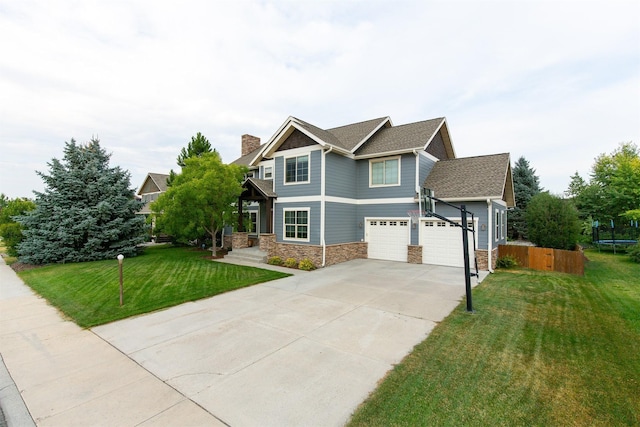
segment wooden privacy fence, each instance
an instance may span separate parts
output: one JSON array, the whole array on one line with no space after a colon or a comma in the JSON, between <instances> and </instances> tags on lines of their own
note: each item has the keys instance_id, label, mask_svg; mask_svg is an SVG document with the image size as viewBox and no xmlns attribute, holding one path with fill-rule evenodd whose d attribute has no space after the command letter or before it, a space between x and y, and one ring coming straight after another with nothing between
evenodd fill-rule
<instances>
[{"instance_id":1,"label":"wooden privacy fence","mask_svg":"<svg viewBox=\"0 0 640 427\"><path fill-rule=\"evenodd\" d=\"M499 257L510 255L517 259L520 266L537 270L546 271L553 271L573 274L578 275L584 275L584 264L585 258L581 250L571 251L527 246L509 245L499 245L498 252Z\"/></svg>"}]
</instances>

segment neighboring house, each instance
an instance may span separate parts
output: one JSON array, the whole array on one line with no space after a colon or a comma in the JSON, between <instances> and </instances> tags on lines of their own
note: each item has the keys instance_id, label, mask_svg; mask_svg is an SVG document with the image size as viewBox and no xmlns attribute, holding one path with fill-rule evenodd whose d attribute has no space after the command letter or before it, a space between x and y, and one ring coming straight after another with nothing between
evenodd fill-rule
<instances>
[{"instance_id":1,"label":"neighboring house","mask_svg":"<svg viewBox=\"0 0 640 427\"><path fill-rule=\"evenodd\" d=\"M239 202L250 202L248 221L252 221L251 234L271 256L309 258L319 267L358 258L371 258L418 263L462 266L462 233L460 228L432 217L412 217L411 213L425 211L420 195L423 187L433 190L434 196L456 205L463 204L475 215L475 241L479 268L484 269L495 265L498 245L506 241L506 208L515 205L509 153L456 159L445 117L396 126L386 117L329 129L322 129L290 116L264 145L260 145L260 139L249 135L242 136L242 156L232 163L248 166L250 171L243 185L245 189ZM453 220L460 220L460 212L438 202L434 211ZM249 233L234 233L233 248L247 247ZM243 230L242 214L238 229Z\"/></svg>"},{"instance_id":2,"label":"neighboring house","mask_svg":"<svg viewBox=\"0 0 640 427\"><path fill-rule=\"evenodd\" d=\"M153 213L150 207L152 202L158 199L159 195L167 190L167 181L169 177L169 174L148 173L142 185L136 194L144 204L140 211L137 213L147 216L147 217ZM155 236L155 221L152 221L150 232L151 238L157 241L168 241L167 236Z\"/></svg>"}]
</instances>

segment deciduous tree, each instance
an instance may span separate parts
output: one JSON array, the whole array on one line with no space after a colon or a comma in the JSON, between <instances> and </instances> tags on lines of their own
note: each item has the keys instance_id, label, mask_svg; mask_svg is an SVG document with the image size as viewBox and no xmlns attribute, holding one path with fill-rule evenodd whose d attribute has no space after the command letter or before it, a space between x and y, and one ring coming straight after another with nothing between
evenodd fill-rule
<instances>
[{"instance_id":1,"label":"deciduous tree","mask_svg":"<svg viewBox=\"0 0 640 427\"><path fill-rule=\"evenodd\" d=\"M130 188L130 174L119 167L109 167L110 157L95 138L85 144L77 144L73 139L65 144L63 161L54 158L49 164L50 174L38 173L45 183L45 192L34 192L36 208L15 219L24 227L24 239L18 246L18 253L21 261L36 264L60 262L75 262L115 258L120 253L126 256L134 256L137 252L136 246L144 241L144 216L135 214L142 207L142 203L134 198L134 190Z\"/></svg>"},{"instance_id":2,"label":"deciduous tree","mask_svg":"<svg viewBox=\"0 0 640 427\"><path fill-rule=\"evenodd\" d=\"M7 199L5 204L0 210L0 234L7 249L7 253L11 256L17 256L17 245L23 240L22 227L19 223L14 220L15 216L23 215L31 210L35 209L35 204L32 200L25 198L16 198L11 200Z\"/></svg>"},{"instance_id":3,"label":"deciduous tree","mask_svg":"<svg viewBox=\"0 0 640 427\"><path fill-rule=\"evenodd\" d=\"M211 236L214 257L216 249L216 234L226 225L232 223L236 215L235 206L242 191L242 180L246 169L236 165L225 165L222 160L216 151L185 159L185 164L181 174L177 175L172 186L150 206L156 215L156 226L160 231L173 236L177 241L185 243L198 238L206 233Z\"/></svg>"},{"instance_id":4,"label":"deciduous tree","mask_svg":"<svg viewBox=\"0 0 640 427\"><path fill-rule=\"evenodd\" d=\"M602 154L597 157L592 167L590 181L587 183L576 173L572 178L567 194L572 197L582 217L591 216L598 221L618 220L625 216L625 212L640 209L640 152L637 146L631 142L622 143L610 154Z\"/></svg>"}]
</instances>

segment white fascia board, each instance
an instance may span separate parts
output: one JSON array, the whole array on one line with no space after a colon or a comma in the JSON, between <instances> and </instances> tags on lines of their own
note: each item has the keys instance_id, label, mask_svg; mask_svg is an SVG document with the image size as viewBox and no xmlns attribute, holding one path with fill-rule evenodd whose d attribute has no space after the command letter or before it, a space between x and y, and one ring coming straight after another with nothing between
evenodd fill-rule
<instances>
[{"instance_id":1,"label":"white fascia board","mask_svg":"<svg viewBox=\"0 0 640 427\"><path fill-rule=\"evenodd\" d=\"M292 125L295 120L292 116L289 116L272 136L265 145L265 146L258 155L258 157L265 156L271 157L270 153L271 151L280 139L282 135L286 133L286 132Z\"/></svg>"},{"instance_id":2,"label":"white fascia board","mask_svg":"<svg viewBox=\"0 0 640 427\"><path fill-rule=\"evenodd\" d=\"M375 153L371 154L354 156L354 160L361 160L374 158L378 158L394 156L405 154L413 154L414 150L420 149L422 147L415 147L413 148L384 152Z\"/></svg>"},{"instance_id":3,"label":"white fascia board","mask_svg":"<svg viewBox=\"0 0 640 427\"><path fill-rule=\"evenodd\" d=\"M441 161L438 158L430 154L423 150L417 152L424 157L435 162Z\"/></svg>"},{"instance_id":4,"label":"white fascia board","mask_svg":"<svg viewBox=\"0 0 640 427\"><path fill-rule=\"evenodd\" d=\"M453 143L453 139L451 134L450 129L446 120L446 116L443 120L443 124L446 125L447 133L448 133L450 146L453 153L453 157L456 158L457 158L456 151L455 153L455 148ZM442 126L442 123L440 127L439 130Z\"/></svg>"},{"instance_id":5,"label":"white fascia board","mask_svg":"<svg viewBox=\"0 0 640 427\"><path fill-rule=\"evenodd\" d=\"M445 121L444 117L443 119L436 129L432 134L428 141L427 141L423 147L423 150L427 150L426 149L432 141L435 136L440 130L445 122Z\"/></svg>"},{"instance_id":6,"label":"white fascia board","mask_svg":"<svg viewBox=\"0 0 640 427\"><path fill-rule=\"evenodd\" d=\"M382 120L380 124L377 126L354 147L351 151L351 153L354 153L367 141L380 129L387 123L390 123L392 126L391 120L389 116L388 116L383 120Z\"/></svg>"}]
</instances>

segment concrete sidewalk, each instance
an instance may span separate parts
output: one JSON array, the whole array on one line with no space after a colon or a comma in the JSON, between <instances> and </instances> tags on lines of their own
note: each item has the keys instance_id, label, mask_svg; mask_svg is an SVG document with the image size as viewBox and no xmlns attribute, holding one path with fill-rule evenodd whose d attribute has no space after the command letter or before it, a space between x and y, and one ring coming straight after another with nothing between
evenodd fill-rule
<instances>
[{"instance_id":1,"label":"concrete sidewalk","mask_svg":"<svg viewBox=\"0 0 640 427\"><path fill-rule=\"evenodd\" d=\"M9 426L33 425L33 418L38 426L176 426L225 425L212 415L139 365L89 330L83 330L73 323L64 319L58 311L24 285L11 268L2 261L0 265L0 354L20 394L16 396L2 397L2 407ZM3 381L3 393L13 386ZM20 404L20 395L26 403L27 413Z\"/></svg>"}]
</instances>

